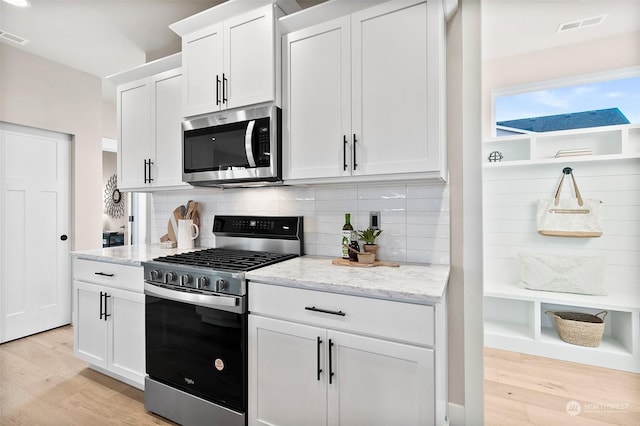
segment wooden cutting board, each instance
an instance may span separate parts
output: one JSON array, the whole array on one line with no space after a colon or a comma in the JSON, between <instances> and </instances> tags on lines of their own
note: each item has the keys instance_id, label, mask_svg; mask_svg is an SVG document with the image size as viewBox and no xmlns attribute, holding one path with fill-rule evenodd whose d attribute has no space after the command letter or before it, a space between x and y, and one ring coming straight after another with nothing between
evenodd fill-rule
<instances>
[{"instance_id":1,"label":"wooden cutting board","mask_svg":"<svg viewBox=\"0 0 640 426\"><path fill-rule=\"evenodd\" d=\"M172 221L173 220L169 219L168 224L168 233L160 237L161 242L169 241L177 242L177 229L173 229ZM185 213L185 206L179 206L173 211L172 215L176 222L180 219L182 219L182 215ZM197 208L197 202L196 205L191 214L191 218L194 224L196 224L199 228L200 224L200 219L198 211L194 209Z\"/></svg>"},{"instance_id":2,"label":"wooden cutting board","mask_svg":"<svg viewBox=\"0 0 640 426\"><path fill-rule=\"evenodd\" d=\"M332 259L332 265L355 267L376 267L380 266L395 267L399 267L399 264L394 262L389 262L377 260L370 264L361 263L340 258Z\"/></svg>"}]
</instances>

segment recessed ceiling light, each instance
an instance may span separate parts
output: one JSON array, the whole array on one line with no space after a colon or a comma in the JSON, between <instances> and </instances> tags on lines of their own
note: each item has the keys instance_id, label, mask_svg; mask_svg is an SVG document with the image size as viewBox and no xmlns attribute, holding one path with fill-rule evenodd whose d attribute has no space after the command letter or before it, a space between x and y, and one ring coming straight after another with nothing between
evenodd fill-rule
<instances>
[{"instance_id":1,"label":"recessed ceiling light","mask_svg":"<svg viewBox=\"0 0 640 426\"><path fill-rule=\"evenodd\" d=\"M3 0L7 3L15 6L22 7L28 7L30 6L30 2L27 0Z\"/></svg>"}]
</instances>

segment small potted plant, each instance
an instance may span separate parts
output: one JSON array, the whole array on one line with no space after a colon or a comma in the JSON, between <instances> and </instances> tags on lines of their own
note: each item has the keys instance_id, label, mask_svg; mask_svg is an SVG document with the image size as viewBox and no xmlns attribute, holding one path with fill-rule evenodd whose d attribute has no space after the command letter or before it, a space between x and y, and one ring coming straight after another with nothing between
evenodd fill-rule
<instances>
[{"instance_id":1,"label":"small potted plant","mask_svg":"<svg viewBox=\"0 0 640 426\"><path fill-rule=\"evenodd\" d=\"M357 231L358 239L364 242L363 248L365 252L372 253L374 254L376 261L377 259L377 251L378 247L375 241L378 236L382 233L382 230L369 227L363 231Z\"/></svg>"}]
</instances>

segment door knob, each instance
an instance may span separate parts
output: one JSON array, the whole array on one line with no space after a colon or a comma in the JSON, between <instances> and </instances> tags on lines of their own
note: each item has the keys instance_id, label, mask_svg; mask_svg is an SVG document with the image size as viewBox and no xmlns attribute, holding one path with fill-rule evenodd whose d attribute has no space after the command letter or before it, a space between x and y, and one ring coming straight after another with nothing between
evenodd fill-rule
<instances>
[{"instance_id":1,"label":"door knob","mask_svg":"<svg viewBox=\"0 0 640 426\"><path fill-rule=\"evenodd\" d=\"M68 236L64 234L60 236L60 240L62 241L66 241L68 238Z\"/></svg>"}]
</instances>

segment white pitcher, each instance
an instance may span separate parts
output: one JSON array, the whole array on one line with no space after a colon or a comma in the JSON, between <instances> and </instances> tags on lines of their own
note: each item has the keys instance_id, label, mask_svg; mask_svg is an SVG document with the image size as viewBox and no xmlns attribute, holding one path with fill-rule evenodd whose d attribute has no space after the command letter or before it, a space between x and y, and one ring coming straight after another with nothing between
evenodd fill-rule
<instances>
[{"instance_id":1,"label":"white pitcher","mask_svg":"<svg viewBox=\"0 0 640 426\"><path fill-rule=\"evenodd\" d=\"M184 220L180 219L178 222L178 228L177 245L178 249L190 249L194 248L194 240L198 237L199 233L199 227L193 223L193 220Z\"/></svg>"}]
</instances>

